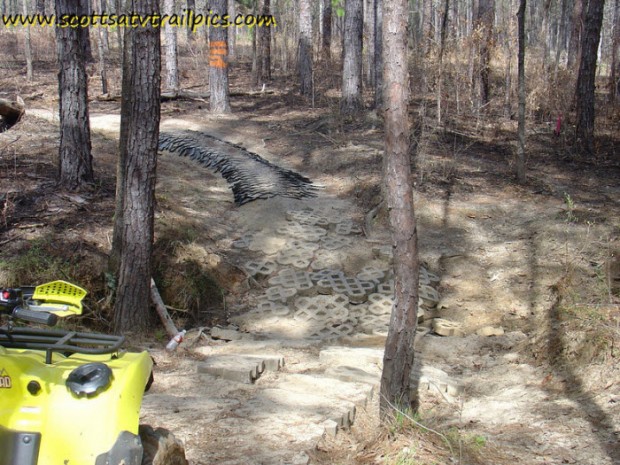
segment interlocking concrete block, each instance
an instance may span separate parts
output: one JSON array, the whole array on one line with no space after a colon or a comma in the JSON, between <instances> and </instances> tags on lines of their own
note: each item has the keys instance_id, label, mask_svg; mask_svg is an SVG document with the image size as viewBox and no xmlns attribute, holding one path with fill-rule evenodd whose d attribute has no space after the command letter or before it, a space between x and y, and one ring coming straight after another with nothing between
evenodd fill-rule
<instances>
[{"instance_id":1,"label":"interlocking concrete block","mask_svg":"<svg viewBox=\"0 0 620 465\"><path fill-rule=\"evenodd\" d=\"M270 260L262 259L264 260L251 260L247 262L243 265L244 270L251 276L256 277L266 277L272 274L276 271L277 267L276 263Z\"/></svg>"},{"instance_id":2,"label":"interlocking concrete block","mask_svg":"<svg viewBox=\"0 0 620 465\"><path fill-rule=\"evenodd\" d=\"M465 388L456 380L442 370L431 366L424 366L422 367L416 367L411 373L411 379L413 383L417 383L419 387L419 390L435 390L445 396L448 396L448 401L452 397L456 397L462 394Z\"/></svg>"},{"instance_id":3,"label":"interlocking concrete block","mask_svg":"<svg viewBox=\"0 0 620 465\"><path fill-rule=\"evenodd\" d=\"M233 241L231 245L235 248L242 249L247 249L250 245L253 238L252 234L247 233L249 234L245 234L238 239Z\"/></svg>"},{"instance_id":4,"label":"interlocking concrete block","mask_svg":"<svg viewBox=\"0 0 620 465\"><path fill-rule=\"evenodd\" d=\"M286 288L293 288L297 290L298 295L310 295L314 293L315 289L314 284L310 278L309 272L287 268L282 270L275 276L269 279L269 284L273 286L279 285Z\"/></svg>"},{"instance_id":5,"label":"interlocking concrete block","mask_svg":"<svg viewBox=\"0 0 620 465\"><path fill-rule=\"evenodd\" d=\"M255 360L259 363L264 363L264 370L274 372L278 371L285 366L285 360L283 356L277 355L270 355L254 354L252 355L243 355L243 357L249 360Z\"/></svg>"},{"instance_id":6,"label":"interlocking concrete block","mask_svg":"<svg viewBox=\"0 0 620 465\"><path fill-rule=\"evenodd\" d=\"M349 317L349 311L347 307L349 300L345 295L339 294L333 295L322 295L310 297L300 297L295 300L294 305L296 309L295 314L295 319L304 321L331 322L345 322Z\"/></svg>"},{"instance_id":7,"label":"interlocking concrete block","mask_svg":"<svg viewBox=\"0 0 620 465\"><path fill-rule=\"evenodd\" d=\"M373 282L378 285L378 284L383 283L386 277L386 271L370 266L369 266L362 269L356 276L358 280L365 281L369 281Z\"/></svg>"},{"instance_id":8,"label":"interlocking concrete block","mask_svg":"<svg viewBox=\"0 0 620 465\"><path fill-rule=\"evenodd\" d=\"M351 336L356 333L356 327L355 322L332 323L328 322L326 325L317 325L311 328L308 334L308 339L325 340L339 339L344 337Z\"/></svg>"},{"instance_id":9,"label":"interlocking concrete block","mask_svg":"<svg viewBox=\"0 0 620 465\"><path fill-rule=\"evenodd\" d=\"M452 336L463 337L465 334L462 328L462 324L448 320L439 318L435 318L432 322L432 327L434 332L439 335L444 336Z\"/></svg>"},{"instance_id":10,"label":"interlocking concrete block","mask_svg":"<svg viewBox=\"0 0 620 465\"><path fill-rule=\"evenodd\" d=\"M263 296L263 298L259 298L256 305L255 310L258 314L263 314L266 316L287 316L290 312L290 308L286 305L282 303L270 300L269 301L267 296Z\"/></svg>"},{"instance_id":11,"label":"interlocking concrete block","mask_svg":"<svg viewBox=\"0 0 620 465\"><path fill-rule=\"evenodd\" d=\"M296 239L287 239L285 246L286 249L302 249L312 251L316 251L319 247L319 242L310 242L302 240Z\"/></svg>"},{"instance_id":12,"label":"interlocking concrete block","mask_svg":"<svg viewBox=\"0 0 620 465\"><path fill-rule=\"evenodd\" d=\"M326 236L320 239L321 246L325 249L330 250L336 250L344 248L351 246L353 242L351 238L344 236Z\"/></svg>"},{"instance_id":13,"label":"interlocking concrete block","mask_svg":"<svg viewBox=\"0 0 620 465\"><path fill-rule=\"evenodd\" d=\"M393 247L390 245L376 245L372 247L372 251L374 256L389 263L393 262Z\"/></svg>"},{"instance_id":14,"label":"interlocking concrete block","mask_svg":"<svg viewBox=\"0 0 620 465\"><path fill-rule=\"evenodd\" d=\"M430 272L424 267L420 265L419 272L419 285L426 285L435 287L439 285L441 279L436 275Z\"/></svg>"},{"instance_id":15,"label":"interlocking concrete block","mask_svg":"<svg viewBox=\"0 0 620 465\"><path fill-rule=\"evenodd\" d=\"M368 306L368 310L371 314L376 315L390 315L392 311L393 303L393 297L382 294L377 293L373 293L368 296L369 305Z\"/></svg>"},{"instance_id":16,"label":"interlocking concrete block","mask_svg":"<svg viewBox=\"0 0 620 465\"><path fill-rule=\"evenodd\" d=\"M431 309L435 307L439 301L439 295L437 291L433 288L427 285L419 285L419 297L422 301L423 306L429 309Z\"/></svg>"},{"instance_id":17,"label":"interlocking concrete block","mask_svg":"<svg viewBox=\"0 0 620 465\"><path fill-rule=\"evenodd\" d=\"M376 315L368 313L357 318L357 329L362 333L380 336L386 336L389 329L390 314Z\"/></svg>"},{"instance_id":18,"label":"interlocking concrete block","mask_svg":"<svg viewBox=\"0 0 620 465\"><path fill-rule=\"evenodd\" d=\"M344 276L328 276L317 282L317 291L322 294L328 294L337 293L346 295L349 299L351 303L362 303L366 301L370 293L374 292L376 286L374 283Z\"/></svg>"},{"instance_id":19,"label":"interlocking concrete block","mask_svg":"<svg viewBox=\"0 0 620 465\"><path fill-rule=\"evenodd\" d=\"M313 242L317 242L328 233L326 230L318 226L304 225L298 223L290 222L280 227L277 231L280 234L287 235L297 239Z\"/></svg>"},{"instance_id":20,"label":"interlocking concrete block","mask_svg":"<svg viewBox=\"0 0 620 465\"><path fill-rule=\"evenodd\" d=\"M286 248L280 251L276 259L277 262L282 265L290 265L300 269L305 269L308 267L314 256L314 252L310 250L301 248Z\"/></svg>"},{"instance_id":21,"label":"interlocking concrete block","mask_svg":"<svg viewBox=\"0 0 620 465\"><path fill-rule=\"evenodd\" d=\"M287 303L292 302L294 298L297 294L297 290L294 288L287 288L280 286L273 286L266 289L265 294L268 300L274 302Z\"/></svg>"},{"instance_id":22,"label":"interlocking concrete block","mask_svg":"<svg viewBox=\"0 0 620 465\"><path fill-rule=\"evenodd\" d=\"M346 366L331 366L325 370L325 376L332 377L341 381L368 384L372 386L376 386L380 384L381 371L373 364L366 369L362 369L358 367Z\"/></svg>"},{"instance_id":23,"label":"interlocking concrete block","mask_svg":"<svg viewBox=\"0 0 620 465\"><path fill-rule=\"evenodd\" d=\"M235 355L212 355L205 361L197 364L197 372L206 374L245 384L252 384L263 372L265 368L264 361L257 359L248 359L247 357Z\"/></svg>"},{"instance_id":24,"label":"interlocking concrete block","mask_svg":"<svg viewBox=\"0 0 620 465\"><path fill-rule=\"evenodd\" d=\"M393 296L394 294L394 281L395 280L391 279L387 281L379 284L378 284L377 288L377 292L384 295Z\"/></svg>"},{"instance_id":25,"label":"interlocking concrete block","mask_svg":"<svg viewBox=\"0 0 620 465\"><path fill-rule=\"evenodd\" d=\"M382 349L362 348L358 348L339 346L330 346L321 350L319 354L319 359L323 364L333 366L341 365L355 367L368 370L368 366L374 365L380 369L382 368L384 352Z\"/></svg>"},{"instance_id":26,"label":"interlocking concrete block","mask_svg":"<svg viewBox=\"0 0 620 465\"><path fill-rule=\"evenodd\" d=\"M334 225L334 233L341 235L359 235L363 232L361 227L357 224L350 220L344 220Z\"/></svg>"},{"instance_id":27,"label":"interlocking concrete block","mask_svg":"<svg viewBox=\"0 0 620 465\"><path fill-rule=\"evenodd\" d=\"M310 277L313 282L317 283L321 280L327 278L334 278L344 276L344 272L337 269L325 268L327 269L321 269L310 273Z\"/></svg>"},{"instance_id":28,"label":"interlocking concrete block","mask_svg":"<svg viewBox=\"0 0 620 465\"><path fill-rule=\"evenodd\" d=\"M330 222L327 218L316 213L311 210L291 210L286 212L286 219L292 222L295 222L304 225L319 226L325 228L329 226Z\"/></svg>"}]
</instances>

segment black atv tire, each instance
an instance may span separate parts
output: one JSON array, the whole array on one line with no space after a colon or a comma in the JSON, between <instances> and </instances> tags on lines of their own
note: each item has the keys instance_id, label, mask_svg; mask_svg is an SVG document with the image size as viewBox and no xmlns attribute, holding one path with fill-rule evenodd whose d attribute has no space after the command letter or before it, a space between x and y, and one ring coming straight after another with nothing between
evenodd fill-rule
<instances>
[{"instance_id":1,"label":"black atv tire","mask_svg":"<svg viewBox=\"0 0 620 465\"><path fill-rule=\"evenodd\" d=\"M181 441L175 438L171 432L163 428L154 429L148 425L139 425L139 435L141 439L143 448L143 454L142 465L190 465L186 459L184 447Z\"/></svg>"}]
</instances>

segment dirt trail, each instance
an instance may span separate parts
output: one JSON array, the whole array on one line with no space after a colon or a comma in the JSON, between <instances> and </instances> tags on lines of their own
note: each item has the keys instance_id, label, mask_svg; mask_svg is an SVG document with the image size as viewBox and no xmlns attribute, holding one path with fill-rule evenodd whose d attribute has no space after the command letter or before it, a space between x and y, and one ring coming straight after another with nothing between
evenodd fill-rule
<instances>
[{"instance_id":1,"label":"dirt trail","mask_svg":"<svg viewBox=\"0 0 620 465\"><path fill-rule=\"evenodd\" d=\"M231 318L240 328L229 342L190 332L185 348L171 355L154 346L157 381L143 403L143 422L172 429L185 443L191 464L312 464L308 451L325 435L374 409L385 326L367 302L341 304L323 288L319 293L293 283L297 296L281 296L282 302L265 298L267 290L283 282L276 279L284 269L312 272L335 268L354 278L367 267L387 273L374 284L389 284L389 256L378 247L389 246L389 235L380 222L364 233L336 234L335 225L349 221L361 227L364 213L341 190L339 179L322 172L320 164L307 166L303 173L325 185L318 197L301 201L275 198L235 208L225 182L188 162L166 155L158 166L159 228L183 225L199 229L209 240L205 248L229 265L247 270L247 288L228 309ZM464 337L421 334L416 345L422 395L422 418L445 429L456 427L463 435L483 435L490 459L481 463L540 464L573 463L583 465L620 464L620 368L613 363L593 363L579 371L553 369L545 362L550 353L572 360L589 342L564 334L558 314L558 283L568 275L595 277L599 264L611 252L618 229L618 184L599 186L607 203L602 206L589 201L581 189L583 211L568 209L561 192L573 186L550 171L544 180L551 195L534 194L506 185L468 184L457 179L437 192L416 192L421 259L441 279L431 287L439 291L439 303L428 302L423 327L439 316L461 324ZM199 130L244 146L279 165L299 170L302 165L296 154L284 159L266 151L261 135L273 137L274 130L263 122L227 116L199 123L182 120L165 120L163 127ZM251 383L239 382L258 364L247 359L251 355L276 365ZM212 359L223 363L222 376L197 371ZM487 326L503 327L504 335L479 337L475 331ZM597 220L567 221L567 215L572 214ZM113 118L101 118L107 131ZM290 229L303 216L304 227ZM332 316L320 313L321 306L329 307ZM336 330L327 333L316 330L318 326ZM325 222L311 225L313 216ZM291 151L275 146L279 153Z\"/></svg>"}]
</instances>

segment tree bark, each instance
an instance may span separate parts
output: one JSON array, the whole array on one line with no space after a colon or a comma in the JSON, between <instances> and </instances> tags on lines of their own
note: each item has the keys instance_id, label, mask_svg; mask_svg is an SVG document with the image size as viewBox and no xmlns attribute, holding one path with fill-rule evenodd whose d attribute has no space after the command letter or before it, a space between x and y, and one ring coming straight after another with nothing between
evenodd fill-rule
<instances>
[{"instance_id":1,"label":"tree bark","mask_svg":"<svg viewBox=\"0 0 620 465\"><path fill-rule=\"evenodd\" d=\"M392 406L406 408L411 405L410 378L414 360L413 344L417 323L419 265L418 260L416 223L414 211L409 150L409 138L410 130L408 117L409 87L407 51L408 0L386 0L384 4L383 41L384 48L385 114L385 149L384 176L394 256L395 294L389 329L385 347L380 393L380 406L382 417L387 418ZM417 403L414 398L414 409Z\"/></svg>"},{"instance_id":2,"label":"tree bark","mask_svg":"<svg viewBox=\"0 0 620 465\"><path fill-rule=\"evenodd\" d=\"M518 142L516 162L515 164L517 181L524 184L526 178L525 169L525 147L526 143L525 124L526 95L525 82L525 20L526 0L520 0L520 5L517 16L518 16L518 100Z\"/></svg>"},{"instance_id":3,"label":"tree bark","mask_svg":"<svg viewBox=\"0 0 620 465\"><path fill-rule=\"evenodd\" d=\"M438 61L438 69L436 91L437 124L441 124L442 118L442 94L443 72L443 59L446 39L449 8L449 0L444 0L444 7L441 18L440 35L440 42Z\"/></svg>"},{"instance_id":4,"label":"tree bark","mask_svg":"<svg viewBox=\"0 0 620 465\"><path fill-rule=\"evenodd\" d=\"M261 85L266 82L271 80L271 27L266 27L262 28L256 27L256 30L258 38L259 56L258 71L258 84ZM266 16L271 14L270 0L262 0L260 14Z\"/></svg>"},{"instance_id":5,"label":"tree bark","mask_svg":"<svg viewBox=\"0 0 620 465\"><path fill-rule=\"evenodd\" d=\"M322 37L321 58L326 60L329 62L331 59L331 52L332 30L332 0L322 0L322 4L323 8L321 22L322 20L322 28L323 32Z\"/></svg>"},{"instance_id":6,"label":"tree bark","mask_svg":"<svg viewBox=\"0 0 620 465\"><path fill-rule=\"evenodd\" d=\"M574 0L573 11L571 17L571 27L570 44L568 48L567 67L570 70L574 68L580 61L580 57L581 37L585 12L583 0Z\"/></svg>"},{"instance_id":7,"label":"tree bark","mask_svg":"<svg viewBox=\"0 0 620 465\"><path fill-rule=\"evenodd\" d=\"M115 228L115 237L120 237L120 243L115 245L120 248L114 317L115 332L145 331L151 325L152 317L149 311L152 249L154 225L154 198L160 113L160 30L151 27L127 28L125 35L125 52L123 66L124 72L129 72L129 76L123 75L123 101L121 105L121 134L119 164L118 170L124 173L117 184L117 194L122 195L117 205ZM158 0L133 0L132 8L138 15L159 14Z\"/></svg>"},{"instance_id":8,"label":"tree bark","mask_svg":"<svg viewBox=\"0 0 620 465\"><path fill-rule=\"evenodd\" d=\"M178 61L177 44L177 32L176 28L167 23L164 27L165 47L164 45L165 55L165 81L164 88L169 91L174 92L178 91L179 87ZM163 5L163 14L171 15L175 13L175 0L164 0Z\"/></svg>"},{"instance_id":9,"label":"tree bark","mask_svg":"<svg viewBox=\"0 0 620 465\"><path fill-rule=\"evenodd\" d=\"M235 58L236 48L236 41L237 27L230 27L228 30L228 55L230 59ZM228 11L232 21L236 16L236 5L235 0L228 0Z\"/></svg>"},{"instance_id":10,"label":"tree bark","mask_svg":"<svg viewBox=\"0 0 620 465\"><path fill-rule=\"evenodd\" d=\"M95 61L92 51L90 36L90 27L79 27L78 30L81 37L81 41L83 49L84 63L91 63ZM77 0L77 2L80 16L87 16L91 14L90 0Z\"/></svg>"},{"instance_id":11,"label":"tree bark","mask_svg":"<svg viewBox=\"0 0 620 465\"><path fill-rule=\"evenodd\" d=\"M194 34L192 31L191 24L188 24L186 29L187 41L189 43L191 43L194 39ZM187 10L196 13L196 7L195 0L187 0L186 3Z\"/></svg>"},{"instance_id":12,"label":"tree bark","mask_svg":"<svg viewBox=\"0 0 620 465\"><path fill-rule=\"evenodd\" d=\"M229 92L228 67L228 34L227 29L219 27L209 27L209 60L210 108L211 112L220 114L231 112ZM210 4L210 8L213 12L221 17L226 14L227 8L227 0L212 0Z\"/></svg>"},{"instance_id":13,"label":"tree bark","mask_svg":"<svg viewBox=\"0 0 620 465\"><path fill-rule=\"evenodd\" d=\"M581 57L577 81L576 98L577 125L576 130L577 140L588 154L592 154L594 149L595 103L595 85L597 57L603 19L604 5L604 0L589 0L581 43Z\"/></svg>"},{"instance_id":14,"label":"tree bark","mask_svg":"<svg viewBox=\"0 0 620 465\"><path fill-rule=\"evenodd\" d=\"M312 28L311 5L310 0L299 0L299 39L298 50L299 61L298 65L300 78L300 93L303 95L311 95L313 90L312 81L313 66L312 49Z\"/></svg>"},{"instance_id":15,"label":"tree bark","mask_svg":"<svg viewBox=\"0 0 620 465\"><path fill-rule=\"evenodd\" d=\"M619 57L620 45L620 0L615 0L614 13L611 57L611 66L609 82L610 98L612 105L616 103L618 93L620 86L620 61Z\"/></svg>"},{"instance_id":16,"label":"tree bark","mask_svg":"<svg viewBox=\"0 0 620 465\"><path fill-rule=\"evenodd\" d=\"M101 81L102 93L104 95L108 93L108 80L107 75L106 56L107 52L105 42L105 34L107 30L106 28L97 28L97 41L99 64L99 69ZM104 7L104 0L98 0L98 6L99 12L106 11Z\"/></svg>"},{"instance_id":17,"label":"tree bark","mask_svg":"<svg viewBox=\"0 0 620 465\"><path fill-rule=\"evenodd\" d=\"M341 113L345 115L350 115L358 112L363 108L362 91L362 62L363 6L362 0L346 0L345 7L344 56L343 62L342 95L340 107Z\"/></svg>"},{"instance_id":18,"label":"tree bark","mask_svg":"<svg viewBox=\"0 0 620 465\"><path fill-rule=\"evenodd\" d=\"M26 64L27 74L26 72L27 81L32 81L33 77L32 49L31 42L31 31L30 26L26 26L25 33L25 54ZM23 0L23 12L26 17L29 13L28 2L27 0Z\"/></svg>"},{"instance_id":19,"label":"tree bark","mask_svg":"<svg viewBox=\"0 0 620 465\"><path fill-rule=\"evenodd\" d=\"M479 48L479 65L477 74L479 95L479 108L487 104L489 100L490 84L490 52L493 32L495 0L479 0L476 24L481 33Z\"/></svg>"},{"instance_id":20,"label":"tree bark","mask_svg":"<svg viewBox=\"0 0 620 465\"><path fill-rule=\"evenodd\" d=\"M383 83L383 35L382 31L383 27L383 0L374 0L375 18L375 32L374 36L375 40L375 60L374 64L375 68L374 104L374 108L378 110L382 109L384 96Z\"/></svg>"},{"instance_id":21,"label":"tree bark","mask_svg":"<svg viewBox=\"0 0 620 465\"><path fill-rule=\"evenodd\" d=\"M57 53L59 68L58 80L59 84L59 109L60 131L59 162L59 184L65 188L73 190L94 181L92 162L87 87L87 78L84 61L83 35L79 29L69 28L56 28ZM64 14L79 14L83 7L80 3L85 1L58 0L55 5L57 18Z\"/></svg>"}]
</instances>

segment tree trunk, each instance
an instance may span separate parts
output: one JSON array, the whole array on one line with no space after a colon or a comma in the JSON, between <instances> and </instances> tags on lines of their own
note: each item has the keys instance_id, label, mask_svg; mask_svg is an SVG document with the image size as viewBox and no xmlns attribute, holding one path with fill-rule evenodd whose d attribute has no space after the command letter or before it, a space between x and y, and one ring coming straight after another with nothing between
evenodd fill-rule
<instances>
[{"instance_id":1,"label":"tree trunk","mask_svg":"<svg viewBox=\"0 0 620 465\"><path fill-rule=\"evenodd\" d=\"M177 46L177 29L168 23L166 23L164 27L165 47L165 72L164 89L173 93L177 92L179 88L178 59ZM175 0L164 0L163 5L163 13L167 15L171 15L175 13Z\"/></svg>"},{"instance_id":2,"label":"tree trunk","mask_svg":"<svg viewBox=\"0 0 620 465\"><path fill-rule=\"evenodd\" d=\"M98 48L99 68L100 75L102 88L102 94L107 94L108 92L107 65L106 67L106 49L104 37L104 33L106 33L107 29L102 27L96 29L97 31L97 44ZM98 0L98 6L99 12L105 11L104 4L104 0Z\"/></svg>"},{"instance_id":3,"label":"tree trunk","mask_svg":"<svg viewBox=\"0 0 620 465\"><path fill-rule=\"evenodd\" d=\"M495 0L479 0L476 25L480 29L481 33L479 48L479 66L476 75L478 81L477 86L479 93L479 102L478 109L484 106L489 102L490 82L490 52L493 32Z\"/></svg>"},{"instance_id":4,"label":"tree trunk","mask_svg":"<svg viewBox=\"0 0 620 465\"><path fill-rule=\"evenodd\" d=\"M129 76L123 76L123 98L121 110L121 134L119 164L118 171L125 174L118 179L117 193L122 196L117 206L114 236L120 238L120 243L114 245L120 248L114 317L114 326L117 333L143 331L149 327L152 319L149 311L150 295L151 263L154 223L154 198L160 113L160 30L151 27L127 28L125 35L125 52L123 66L124 72L129 71ZM132 6L135 12L142 15L159 13L158 0L134 0Z\"/></svg>"},{"instance_id":5,"label":"tree trunk","mask_svg":"<svg viewBox=\"0 0 620 465\"><path fill-rule=\"evenodd\" d=\"M298 65L300 77L300 93L303 95L311 95L313 90L312 86L313 76L312 78L313 69L312 46L312 27L311 4L310 0L299 0L299 41L298 50L299 61Z\"/></svg>"},{"instance_id":6,"label":"tree trunk","mask_svg":"<svg viewBox=\"0 0 620 465\"><path fill-rule=\"evenodd\" d=\"M570 44L568 48L567 67L571 71L580 61L580 56L581 36L585 11L584 7L583 0L574 0L574 4L571 19L571 27Z\"/></svg>"},{"instance_id":7,"label":"tree trunk","mask_svg":"<svg viewBox=\"0 0 620 465\"><path fill-rule=\"evenodd\" d=\"M382 417L386 419L392 407L407 408L411 403L410 378L414 360L413 343L417 326L418 286L418 274L419 270L417 244L417 236L411 179L411 165L409 152L410 132L408 111L409 95L409 83L407 57L407 35L408 0L385 0L383 28L385 99L385 142L384 183L386 191L394 256L395 294L389 329L385 347L380 393L380 406ZM417 403L414 399L414 409Z\"/></svg>"},{"instance_id":8,"label":"tree trunk","mask_svg":"<svg viewBox=\"0 0 620 465\"><path fill-rule=\"evenodd\" d=\"M230 27L228 30L228 51L229 51L228 55L230 59L235 58L236 48L236 41L237 27ZM236 16L236 0L228 0L228 12L230 17L233 21Z\"/></svg>"},{"instance_id":9,"label":"tree trunk","mask_svg":"<svg viewBox=\"0 0 620 465\"><path fill-rule=\"evenodd\" d=\"M27 81L32 81L33 77L32 49L31 42L31 33L30 26L26 26L25 33L25 52L26 66L27 74L26 72ZM28 4L28 0L23 0L23 14L27 17L29 13Z\"/></svg>"},{"instance_id":10,"label":"tree trunk","mask_svg":"<svg viewBox=\"0 0 620 465\"><path fill-rule=\"evenodd\" d=\"M211 27L209 30L209 60L210 110L214 113L227 113L231 111L229 93L228 68L228 34L227 29ZM227 10L227 0L212 0L210 4L210 9L216 14L223 16Z\"/></svg>"},{"instance_id":11,"label":"tree trunk","mask_svg":"<svg viewBox=\"0 0 620 465\"><path fill-rule=\"evenodd\" d=\"M382 109L384 99L383 80L383 9L383 0L374 0L375 18L375 32L374 36L375 40L375 45L374 49L375 53L375 60L374 64L375 68L374 107L377 110Z\"/></svg>"},{"instance_id":12,"label":"tree trunk","mask_svg":"<svg viewBox=\"0 0 620 465\"><path fill-rule=\"evenodd\" d=\"M79 29L69 28L56 28L57 53L59 68L59 110L60 132L59 161L59 184L68 189L76 189L94 180L92 160L87 89L87 78L84 61L82 40L83 36ZM56 0L56 17L66 14L78 14L82 11L80 3L87 1Z\"/></svg>"},{"instance_id":13,"label":"tree trunk","mask_svg":"<svg viewBox=\"0 0 620 465\"><path fill-rule=\"evenodd\" d=\"M374 39L376 16L375 18L374 0L364 0L363 11L364 16L363 35L363 48L365 56L365 73L366 85L371 88L374 88L375 76L375 72L376 68L374 64L375 58L374 45L375 47L375 37Z\"/></svg>"},{"instance_id":14,"label":"tree trunk","mask_svg":"<svg viewBox=\"0 0 620 465\"><path fill-rule=\"evenodd\" d=\"M609 85L610 95L610 101L613 106L616 102L620 85L620 60L618 56L620 49L620 0L615 0L614 12L613 27L611 58L611 65Z\"/></svg>"},{"instance_id":15,"label":"tree trunk","mask_svg":"<svg viewBox=\"0 0 620 465\"><path fill-rule=\"evenodd\" d=\"M194 40L194 34L192 30L191 24L188 23L186 30L187 38L187 42L190 43ZM196 11L196 7L195 0L187 0L186 3L188 13L190 11L194 11L192 12L197 13Z\"/></svg>"},{"instance_id":16,"label":"tree trunk","mask_svg":"<svg viewBox=\"0 0 620 465\"><path fill-rule=\"evenodd\" d=\"M444 0L444 9L441 16L440 37L440 44L438 62L438 69L436 91L437 123L441 125L442 117L442 92L443 70L443 58L446 38L449 9L449 0Z\"/></svg>"},{"instance_id":17,"label":"tree trunk","mask_svg":"<svg viewBox=\"0 0 620 465\"><path fill-rule=\"evenodd\" d=\"M36 10L37 14L44 15L46 14L45 1L46 0L36 0Z\"/></svg>"},{"instance_id":18,"label":"tree trunk","mask_svg":"<svg viewBox=\"0 0 620 465\"><path fill-rule=\"evenodd\" d=\"M323 32L322 37L321 58L322 58L330 62L331 58L331 51L332 29L332 0L322 0L322 28Z\"/></svg>"},{"instance_id":19,"label":"tree trunk","mask_svg":"<svg viewBox=\"0 0 620 465\"><path fill-rule=\"evenodd\" d=\"M577 125L576 130L577 140L588 154L592 154L594 150L595 103L595 85L597 57L604 11L604 0L589 0L581 43L581 57L577 81L576 96Z\"/></svg>"},{"instance_id":20,"label":"tree trunk","mask_svg":"<svg viewBox=\"0 0 620 465\"><path fill-rule=\"evenodd\" d=\"M81 36L81 41L83 49L84 63L91 63L95 61L92 51L91 43L90 38L90 27L79 27L78 30ZM77 0L78 8L80 16L87 16L91 14L90 0Z\"/></svg>"},{"instance_id":21,"label":"tree trunk","mask_svg":"<svg viewBox=\"0 0 620 465\"><path fill-rule=\"evenodd\" d=\"M518 183L524 183L526 178L525 169L525 147L526 143L525 124L526 95L525 82L525 20L526 0L520 0L520 6L518 12L518 96L518 138L517 157L515 165L516 169L516 175Z\"/></svg>"},{"instance_id":22,"label":"tree trunk","mask_svg":"<svg viewBox=\"0 0 620 465\"><path fill-rule=\"evenodd\" d=\"M262 85L266 82L271 80L271 27L260 28L256 27L259 45L259 54L260 60L258 64L258 84ZM260 14L266 16L271 15L270 0L262 0L262 6Z\"/></svg>"},{"instance_id":23,"label":"tree trunk","mask_svg":"<svg viewBox=\"0 0 620 465\"><path fill-rule=\"evenodd\" d=\"M342 95L340 107L341 113L345 115L350 115L358 112L363 108L362 91L362 60L363 6L362 0L347 0L345 4L344 58L343 62Z\"/></svg>"}]
</instances>

